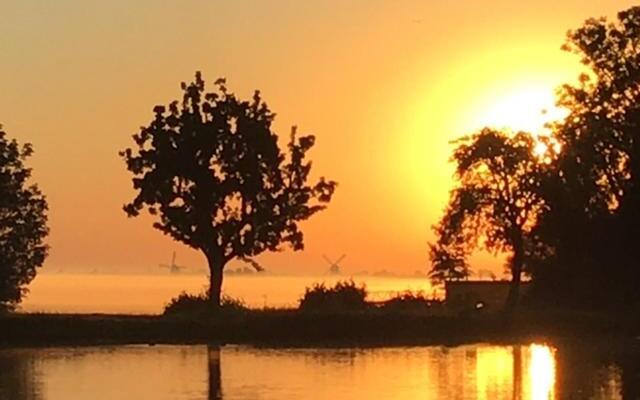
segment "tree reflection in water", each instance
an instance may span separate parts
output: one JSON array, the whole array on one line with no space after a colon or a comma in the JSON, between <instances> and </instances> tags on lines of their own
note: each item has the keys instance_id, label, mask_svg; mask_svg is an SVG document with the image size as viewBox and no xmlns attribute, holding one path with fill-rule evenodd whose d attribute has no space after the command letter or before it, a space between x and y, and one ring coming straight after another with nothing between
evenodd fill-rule
<instances>
[{"instance_id":1,"label":"tree reflection in water","mask_svg":"<svg viewBox=\"0 0 640 400\"><path fill-rule=\"evenodd\" d=\"M23 400L41 400L41 395L40 384L35 373L35 357L29 353L17 350L0 351L0 399Z\"/></svg>"},{"instance_id":2,"label":"tree reflection in water","mask_svg":"<svg viewBox=\"0 0 640 400\"><path fill-rule=\"evenodd\" d=\"M208 381L209 386L208 393L208 400L223 400L221 374L221 352L219 346L207 346L208 358Z\"/></svg>"}]
</instances>

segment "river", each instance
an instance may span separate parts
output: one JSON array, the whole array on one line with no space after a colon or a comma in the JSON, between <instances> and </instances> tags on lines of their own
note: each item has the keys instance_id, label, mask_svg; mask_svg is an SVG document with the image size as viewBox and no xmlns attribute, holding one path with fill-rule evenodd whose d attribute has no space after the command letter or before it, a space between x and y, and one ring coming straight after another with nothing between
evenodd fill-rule
<instances>
[{"instance_id":1,"label":"river","mask_svg":"<svg viewBox=\"0 0 640 400\"><path fill-rule=\"evenodd\" d=\"M103 400L112 399L187 400L296 399L300 400L331 399L337 400L350 399L489 399L493 400L590 399L638 398L638 359L626 363L595 356L593 348L561 350L539 343L532 344L500 346L481 344L456 347L441 347L306 349L275 349L240 346L209 347L205 346L111 346L67 348L0 349L0 398L15 400Z\"/></svg>"}]
</instances>

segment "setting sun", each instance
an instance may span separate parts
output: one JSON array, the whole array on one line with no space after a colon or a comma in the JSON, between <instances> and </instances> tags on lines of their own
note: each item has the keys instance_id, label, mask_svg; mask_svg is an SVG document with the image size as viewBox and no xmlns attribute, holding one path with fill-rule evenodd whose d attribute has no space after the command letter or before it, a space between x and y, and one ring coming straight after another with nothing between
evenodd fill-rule
<instances>
[{"instance_id":1,"label":"setting sun","mask_svg":"<svg viewBox=\"0 0 640 400\"><path fill-rule=\"evenodd\" d=\"M0 400L194 400L271 399L276 400L421 399L536 400L637 398L640 391L640 251L640 7L629 0L460 0L451 2L416 0L175 0L5 1L0 4Z\"/></svg>"},{"instance_id":2,"label":"setting sun","mask_svg":"<svg viewBox=\"0 0 640 400\"><path fill-rule=\"evenodd\" d=\"M473 115L477 125L487 126L514 131L523 131L535 134L545 133L545 124L564 117L566 113L555 105L555 88L535 86L515 85L503 95L486 100L486 106L482 106Z\"/></svg>"}]
</instances>

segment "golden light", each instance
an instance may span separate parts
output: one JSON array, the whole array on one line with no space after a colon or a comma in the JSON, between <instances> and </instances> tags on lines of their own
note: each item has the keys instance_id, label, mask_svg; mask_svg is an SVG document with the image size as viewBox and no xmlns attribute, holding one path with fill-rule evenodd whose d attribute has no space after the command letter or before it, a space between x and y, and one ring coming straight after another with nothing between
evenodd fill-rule
<instances>
[{"instance_id":1,"label":"golden light","mask_svg":"<svg viewBox=\"0 0 640 400\"><path fill-rule=\"evenodd\" d=\"M501 129L507 129L515 132L524 131L536 134L542 134L547 132L545 125L550 122L563 118L566 114L565 110L559 108L555 105L554 88L526 82L522 84L512 86L499 90L498 97L487 98L485 104L480 105L471 120L476 127L486 126Z\"/></svg>"},{"instance_id":2,"label":"golden light","mask_svg":"<svg viewBox=\"0 0 640 400\"><path fill-rule=\"evenodd\" d=\"M548 146L545 144L541 142L537 142L535 146L533 151L536 156L540 157L544 156L548 149Z\"/></svg>"},{"instance_id":3,"label":"golden light","mask_svg":"<svg viewBox=\"0 0 640 400\"><path fill-rule=\"evenodd\" d=\"M554 88L542 82L524 82L498 87L491 91L491 95L478 100L470 119L468 131L472 132L484 127L489 127L497 129L504 129L513 133L522 131L530 133L537 137L551 133L547 125L552 122L563 119L567 114L567 110L555 106L555 99ZM538 141L533 150L535 155L543 162L550 162L549 143ZM552 143L552 152L559 152L559 144Z\"/></svg>"},{"instance_id":4,"label":"golden light","mask_svg":"<svg viewBox=\"0 0 640 400\"><path fill-rule=\"evenodd\" d=\"M555 398L555 383L556 379L555 350L549 346L537 344L526 346L503 347L497 346L490 346L479 348L476 355L475 378L476 399L492 399L511 391L515 397L530 400L550 400Z\"/></svg>"},{"instance_id":5,"label":"golden light","mask_svg":"<svg viewBox=\"0 0 640 400\"><path fill-rule=\"evenodd\" d=\"M554 398L554 388L556 375L554 351L549 346L534 344L529 347L530 357L528 369L530 394L530 400L546 400Z\"/></svg>"},{"instance_id":6,"label":"golden light","mask_svg":"<svg viewBox=\"0 0 640 400\"><path fill-rule=\"evenodd\" d=\"M513 380L513 356L510 349L506 347L493 346L478 349L476 363L476 394L478 399L491 399L511 384Z\"/></svg>"},{"instance_id":7,"label":"golden light","mask_svg":"<svg viewBox=\"0 0 640 400\"><path fill-rule=\"evenodd\" d=\"M414 199L412 206L404 209L412 210L430 204L430 210L440 211L444 205L452 182L453 167L448 161L454 146L451 142L463 136L472 134L485 127L515 131L526 131L537 135L548 133L544 124L563 118L567 112L555 106L556 90L562 83L569 82L577 75L579 64L561 52L550 58L546 52L534 47L525 49L515 45L498 50L488 48L457 60L436 80L414 80L410 89L406 89L407 96L398 106L398 119L388 130L393 133L385 147L388 159L380 165L394 166L394 179L400 192L408 195L407 188L413 188L409 199ZM536 151L543 152L543 147L539 146ZM542 53L547 55L543 60Z\"/></svg>"}]
</instances>

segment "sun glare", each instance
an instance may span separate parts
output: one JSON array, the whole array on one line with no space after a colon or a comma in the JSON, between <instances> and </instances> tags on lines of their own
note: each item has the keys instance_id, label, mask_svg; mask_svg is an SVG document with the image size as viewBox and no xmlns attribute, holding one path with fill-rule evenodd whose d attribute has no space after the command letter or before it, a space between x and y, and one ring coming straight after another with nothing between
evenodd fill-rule
<instances>
[{"instance_id":1,"label":"sun glare","mask_svg":"<svg viewBox=\"0 0 640 400\"><path fill-rule=\"evenodd\" d=\"M511 88L503 95L496 100L488 101L480 107L473 121L479 127L487 126L500 129L508 129L512 131L524 131L536 134L542 134L548 131L545 127L547 123L563 118L566 112L555 105L553 88L530 86L524 86ZM544 149L535 149L539 151Z\"/></svg>"},{"instance_id":2,"label":"sun glare","mask_svg":"<svg viewBox=\"0 0 640 400\"><path fill-rule=\"evenodd\" d=\"M549 147L545 144L541 142L537 142L535 146L533 151L536 156L541 157L547 152L548 148Z\"/></svg>"},{"instance_id":3,"label":"sun glare","mask_svg":"<svg viewBox=\"0 0 640 400\"><path fill-rule=\"evenodd\" d=\"M544 345L533 344L530 348L530 358L529 373L531 396L532 400L552 399L554 396L554 388L556 376L555 367L555 358L553 349Z\"/></svg>"},{"instance_id":4,"label":"sun glare","mask_svg":"<svg viewBox=\"0 0 640 400\"><path fill-rule=\"evenodd\" d=\"M502 90L495 90L491 96L483 99L472 114L467 127L467 132L473 132L484 127L488 127L516 132L522 131L530 133L537 137L549 134L548 124L566 117L567 111L555 105L554 89L541 84L528 83L520 85L512 85ZM548 145L540 141L535 144L534 153L541 161L549 161ZM560 149L554 144L552 150L556 152Z\"/></svg>"}]
</instances>

